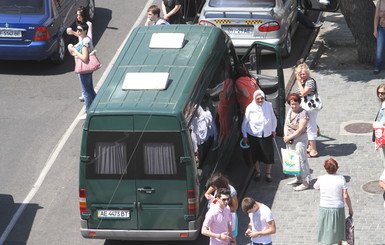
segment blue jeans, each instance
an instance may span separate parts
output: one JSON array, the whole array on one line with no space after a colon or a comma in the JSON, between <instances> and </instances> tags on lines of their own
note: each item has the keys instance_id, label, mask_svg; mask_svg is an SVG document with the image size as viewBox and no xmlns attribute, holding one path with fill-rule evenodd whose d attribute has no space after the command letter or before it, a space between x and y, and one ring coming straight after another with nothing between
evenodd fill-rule
<instances>
[{"instance_id":1,"label":"blue jeans","mask_svg":"<svg viewBox=\"0 0 385 245\"><path fill-rule=\"evenodd\" d=\"M376 53L375 66L375 70L381 70L382 65L383 61L383 57L385 42L385 29L379 26L378 27L378 31L377 44Z\"/></svg>"},{"instance_id":2,"label":"blue jeans","mask_svg":"<svg viewBox=\"0 0 385 245\"><path fill-rule=\"evenodd\" d=\"M79 80L80 78L82 92L84 96L84 99L86 108L85 109L87 114L89 108L93 101L96 96L96 93L94 89L93 84L92 73L87 73L89 74L79 74Z\"/></svg>"}]
</instances>

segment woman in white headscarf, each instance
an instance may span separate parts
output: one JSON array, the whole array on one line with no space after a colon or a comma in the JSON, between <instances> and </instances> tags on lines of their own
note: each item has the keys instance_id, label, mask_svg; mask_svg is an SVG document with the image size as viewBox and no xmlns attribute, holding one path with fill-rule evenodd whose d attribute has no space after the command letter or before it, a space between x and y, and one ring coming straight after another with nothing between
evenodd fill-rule
<instances>
[{"instance_id":1,"label":"woman in white headscarf","mask_svg":"<svg viewBox=\"0 0 385 245\"><path fill-rule=\"evenodd\" d=\"M271 103L265 100L265 93L261 90L256 90L253 95L253 101L247 106L244 119L242 124L243 144L245 145L250 144L252 159L255 164L256 173L255 178L256 182L260 180L261 173L259 163L259 161L263 161L266 165L265 181L272 182L271 171L274 160L273 138L275 137L277 124L277 120Z\"/></svg>"}]
</instances>

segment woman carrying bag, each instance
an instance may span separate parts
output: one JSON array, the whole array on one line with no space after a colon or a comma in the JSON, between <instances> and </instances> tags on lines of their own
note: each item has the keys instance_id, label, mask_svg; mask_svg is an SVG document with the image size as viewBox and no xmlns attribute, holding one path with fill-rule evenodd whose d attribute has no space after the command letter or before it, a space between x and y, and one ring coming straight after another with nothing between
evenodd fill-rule
<instances>
[{"instance_id":1,"label":"woman carrying bag","mask_svg":"<svg viewBox=\"0 0 385 245\"><path fill-rule=\"evenodd\" d=\"M324 162L324 167L327 173L327 174L318 177L317 181L314 185L314 189L320 190L320 204L318 222L318 242L325 244L337 244L342 245L342 241L346 241L345 212L344 203L348 206L349 214L352 218L353 214L352 204L348 192L348 188L344 176L337 174L338 164L334 159L330 158Z\"/></svg>"},{"instance_id":2,"label":"woman carrying bag","mask_svg":"<svg viewBox=\"0 0 385 245\"><path fill-rule=\"evenodd\" d=\"M381 105L377 113L375 120L381 122L382 126L385 127L385 88L385 84L380 84L377 88L377 97ZM385 168L385 148L381 148L380 151L380 155L383 162ZM373 141L375 141L374 136L374 132L373 135Z\"/></svg>"},{"instance_id":3,"label":"woman carrying bag","mask_svg":"<svg viewBox=\"0 0 385 245\"><path fill-rule=\"evenodd\" d=\"M297 89L296 93L300 95L302 99L307 96L310 96L314 94L318 94L316 81L310 77L310 70L308 66L304 63L298 65L296 69ZM309 121L307 126L308 144L307 150L308 154L307 157L318 157L318 153L316 145L317 131L317 120L318 110L308 110L309 117Z\"/></svg>"},{"instance_id":4,"label":"woman carrying bag","mask_svg":"<svg viewBox=\"0 0 385 245\"><path fill-rule=\"evenodd\" d=\"M283 139L286 144L286 148L297 152L299 156L301 174L297 175L296 179L289 182L288 185L292 185L301 184L293 188L296 191L300 191L308 189L311 178L309 164L307 159L306 152L308 142L307 135L306 131L309 118L308 112L304 110L301 106L301 97L297 94L292 93L288 97L287 102L291 107L287 114L284 127L284 135Z\"/></svg>"},{"instance_id":5,"label":"woman carrying bag","mask_svg":"<svg viewBox=\"0 0 385 245\"><path fill-rule=\"evenodd\" d=\"M80 39L79 43L74 46L70 45L68 47L69 52L75 57L75 61L76 65L75 69L75 73L79 73L79 77L83 94L84 94L85 112L87 113L90 106L96 96L96 93L93 86L93 79L92 77L93 71L100 67L100 62L98 68L96 65L94 70L85 71L82 67L84 67L90 63L92 63L90 59L90 54L94 49L91 38L87 37L88 25L85 23L80 23L77 27L77 32L79 35L79 39ZM78 118L82 120L86 118L86 113ZM94 59L95 57L91 57Z\"/></svg>"}]
</instances>

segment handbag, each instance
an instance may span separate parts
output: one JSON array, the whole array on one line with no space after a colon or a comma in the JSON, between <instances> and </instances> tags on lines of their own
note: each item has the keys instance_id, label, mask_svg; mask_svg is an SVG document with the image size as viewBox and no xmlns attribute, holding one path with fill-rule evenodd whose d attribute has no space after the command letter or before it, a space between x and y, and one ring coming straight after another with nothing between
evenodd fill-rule
<instances>
[{"instance_id":1,"label":"handbag","mask_svg":"<svg viewBox=\"0 0 385 245\"><path fill-rule=\"evenodd\" d=\"M353 218L350 216L349 215L346 219L346 241L348 245L354 245L354 227Z\"/></svg>"},{"instance_id":2,"label":"handbag","mask_svg":"<svg viewBox=\"0 0 385 245\"><path fill-rule=\"evenodd\" d=\"M320 110L323 108L323 104L321 99L318 94L317 84L315 80L314 79L315 85L315 89L314 94L305 96L301 99L301 107L307 111L315 111Z\"/></svg>"},{"instance_id":3,"label":"handbag","mask_svg":"<svg viewBox=\"0 0 385 245\"><path fill-rule=\"evenodd\" d=\"M288 174L298 175L301 173L300 168L300 166L299 155L297 151L288 149L281 148L282 161L283 167L283 173Z\"/></svg>"},{"instance_id":4,"label":"handbag","mask_svg":"<svg viewBox=\"0 0 385 245\"><path fill-rule=\"evenodd\" d=\"M86 74L91 73L101 68L101 66L102 66L95 53L91 52L89 56L89 60L87 63L82 61L81 59L75 57L75 68L74 72L77 74Z\"/></svg>"}]
</instances>

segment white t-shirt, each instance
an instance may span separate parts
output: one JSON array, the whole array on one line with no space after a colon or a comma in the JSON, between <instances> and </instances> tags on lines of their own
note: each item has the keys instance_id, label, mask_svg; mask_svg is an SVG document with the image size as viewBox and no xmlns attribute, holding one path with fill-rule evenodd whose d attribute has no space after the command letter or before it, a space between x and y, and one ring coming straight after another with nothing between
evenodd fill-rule
<instances>
[{"instance_id":1,"label":"white t-shirt","mask_svg":"<svg viewBox=\"0 0 385 245\"><path fill-rule=\"evenodd\" d=\"M191 128L191 135L193 144L194 152L198 152L198 145L200 145L207 141L209 137L214 136L214 140L216 137L217 132L215 122L213 122L213 120L212 115L210 111L206 111L200 106L199 106L197 114L192 120L190 128Z\"/></svg>"},{"instance_id":2,"label":"white t-shirt","mask_svg":"<svg viewBox=\"0 0 385 245\"><path fill-rule=\"evenodd\" d=\"M319 177L314 185L314 189L320 189L320 206L330 208L343 208L344 206L343 194L343 190L347 189L347 185L345 179L342 175L336 174L327 174Z\"/></svg>"},{"instance_id":3,"label":"white t-shirt","mask_svg":"<svg viewBox=\"0 0 385 245\"><path fill-rule=\"evenodd\" d=\"M270 208L263 204L261 204L261 205L257 211L253 213L249 213L249 217L252 222L252 231L262 231L268 229L268 222L273 221L274 219L271 212ZM266 236L255 237L250 239L255 243L259 243L266 244L273 242L272 241L271 235L264 235Z\"/></svg>"}]
</instances>

